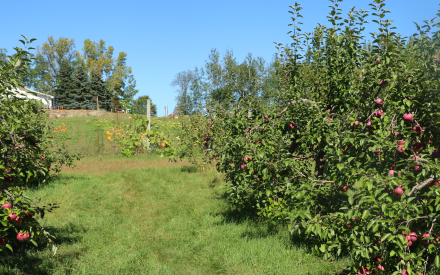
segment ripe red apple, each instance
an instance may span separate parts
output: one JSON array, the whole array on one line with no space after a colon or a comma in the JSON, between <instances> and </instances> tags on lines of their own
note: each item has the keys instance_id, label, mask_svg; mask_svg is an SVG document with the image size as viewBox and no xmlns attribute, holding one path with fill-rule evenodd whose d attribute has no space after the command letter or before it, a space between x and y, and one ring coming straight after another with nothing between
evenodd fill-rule
<instances>
[{"instance_id":1,"label":"ripe red apple","mask_svg":"<svg viewBox=\"0 0 440 275\"><path fill-rule=\"evenodd\" d=\"M381 242L381 238L379 237L377 241L377 244L380 244Z\"/></svg>"},{"instance_id":2,"label":"ripe red apple","mask_svg":"<svg viewBox=\"0 0 440 275\"><path fill-rule=\"evenodd\" d=\"M10 209L12 208L12 204L8 203L6 203L2 205L2 208L5 209L7 208Z\"/></svg>"},{"instance_id":3,"label":"ripe red apple","mask_svg":"<svg viewBox=\"0 0 440 275\"><path fill-rule=\"evenodd\" d=\"M387 82L382 80L379 82L379 86L381 86Z\"/></svg>"},{"instance_id":4,"label":"ripe red apple","mask_svg":"<svg viewBox=\"0 0 440 275\"><path fill-rule=\"evenodd\" d=\"M245 132L247 133L248 131L246 128Z\"/></svg>"},{"instance_id":5,"label":"ripe red apple","mask_svg":"<svg viewBox=\"0 0 440 275\"><path fill-rule=\"evenodd\" d=\"M18 225L22 225L22 222L19 216L16 216L15 220Z\"/></svg>"},{"instance_id":6,"label":"ripe red apple","mask_svg":"<svg viewBox=\"0 0 440 275\"><path fill-rule=\"evenodd\" d=\"M416 160L416 162L420 162L418 161L417 160L421 157L416 155L411 158L415 160Z\"/></svg>"},{"instance_id":7,"label":"ripe red apple","mask_svg":"<svg viewBox=\"0 0 440 275\"><path fill-rule=\"evenodd\" d=\"M412 241L408 241L407 244L408 247L412 245Z\"/></svg>"},{"instance_id":8,"label":"ripe red apple","mask_svg":"<svg viewBox=\"0 0 440 275\"><path fill-rule=\"evenodd\" d=\"M400 197L401 196L402 196L404 192L403 189L402 189L399 187L397 187L394 191L394 193L395 195Z\"/></svg>"},{"instance_id":9,"label":"ripe red apple","mask_svg":"<svg viewBox=\"0 0 440 275\"><path fill-rule=\"evenodd\" d=\"M376 100L376 104L378 105L382 105L383 104L383 100L379 98L377 99Z\"/></svg>"},{"instance_id":10,"label":"ripe red apple","mask_svg":"<svg viewBox=\"0 0 440 275\"><path fill-rule=\"evenodd\" d=\"M244 161L247 162L248 161L248 157L244 157Z\"/></svg>"},{"instance_id":11,"label":"ripe red apple","mask_svg":"<svg viewBox=\"0 0 440 275\"><path fill-rule=\"evenodd\" d=\"M413 129L416 133L417 131L417 134L420 134L422 131L423 130L421 126L417 125L413 127Z\"/></svg>"},{"instance_id":12,"label":"ripe red apple","mask_svg":"<svg viewBox=\"0 0 440 275\"><path fill-rule=\"evenodd\" d=\"M4 245L5 243L5 239L4 238L0 238L0 246Z\"/></svg>"},{"instance_id":13,"label":"ripe red apple","mask_svg":"<svg viewBox=\"0 0 440 275\"><path fill-rule=\"evenodd\" d=\"M374 258L374 261L381 262L383 260L382 256L378 255L377 254Z\"/></svg>"},{"instance_id":14,"label":"ripe red apple","mask_svg":"<svg viewBox=\"0 0 440 275\"><path fill-rule=\"evenodd\" d=\"M266 119L270 118L266 115L263 117Z\"/></svg>"},{"instance_id":15,"label":"ripe red apple","mask_svg":"<svg viewBox=\"0 0 440 275\"><path fill-rule=\"evenodd\" d=\"M375 114L375 116L380 118L380 117L384 115L384 111L382 110L378 110Z\"/></svg>"},{"instance_id":16,"label":"ripe red apple","mask_svg":"<svg viewBox=\"0 0 440 275\"><path fill-rule=\"evenodd\" d=\"M290 129L294 129L295 127L295 125L291 123L289 125Z\"/></svg>"},{"instance_id":17,"label":"ripe red apple","mask_svg":"<svg viewBox=\"0 0 440 275\"><path fill-rule=\"evenodd\" d=\"M25 240L25 236L22 232L18 232L16 237L18 241L24 241Z\"/></svg>"},{"instance_id":18,"label":"ripe red apple","mask_svg":"<svg viewBox=\"0 0 440 275\"><path fill-rule=\"evenodd\" d=\"M16 218L17 217L15 213L10 213L7 219L10 221L14 221Z\"/></svg>"},{"instance_id":19,"label":"ripe red apple","mask_svg":"<svg viewBox=\"0 0 440 275\"><path fill-rule=\"evenodd\" d=\"M368 121L366 125L367 128L371 128L371 121Z\"/></svg>"},{"instance_id":20,"label":"ripe red apple","mask_svg":"<svg viewBox=\"0 0 440 275\"><path fill-rule=\"evenodd\" d=\"M429 240L424 240L425 237L429 237L431 236L427 233L426 233L422 235L421 240L422 238L422 243L427 244L429 243Z\"/></svg>"},{"instance_id":21,"label":"ripe red apple","mask_svg":"<svg viewBox=\"0 0 440 275\"><path fill-rule=\"evenodd\" d=\"M406 114L404 114L403 117L404 122L407 123L411 123L413 120L413 115L410 113Z\"/></svg>"},{"instance_id":22,"label":"ripe red apple","mask_svg":"<svg viewBox=\"0 0 440 275\"><path fill-rule=\"evenodd\" d=\"M417 241L417 234L415 232L411 232L408 236L410 237L410 241L414 242Z\"/></svg>"},{"instance_id":23,"label":"ripe red apple","mask_svg":"<svg viewBox=\"0 0 440 275\"><path fill-rule=\"evenodd\" d=\"M195 123L198 123L198 121L195 121Z\"/></svg>"},{"instance_id":24,"label":"ripe red apple","mask_svg":"<svg viewBox=\"0 0 440 275\"><path fill-rule=\"evenodd\" d=\"M375 153L379 153L380 151L380 149L376 149L375 152Z\"/></svg>"},{"instance_id":25,"label":"ripe red apple","mask_svg":"<svg viewBox=\"0 0 440 275\"><path fill-rule=\"evenodd\" d=\"M421 151L421 150L425 149L426 145L422 143L421 143L418 142L414 144L413 149L415 151Z\"/></svg>"},{"instance_id":26,"label":"ripe red apple","mask_svg":"<svg viewBox=\"0 0 440 275\"><path fill-rule=\"evenodd\" d=\"M408 275L408 272L405 270L403 270L402 273L402 275Z\"/></svg>"},{"instance_id":27,"label":"ripe red apple","mask_svg":"<svg viewBox=\"0 0 440 275\"><path fill-rule=\"evenodd\" d=\"M359 125L359 121L355 121L355 122L351 124L351 128L353 128Z\"/></svg>"},{"instance_id":28,"label":"ripe red apple","mask_svg":"<svg viewBox=\"0 0 440 275\"><path fill-rule=\"evenodd\" d=\"M15 180L11 177L8 177L3 180L7 183L13 183L14 181Z\"/></svg>"},{"instance_id":29,"label":"ripe red apple","mask_svg":"<svg viewBox=\"0 0 440 275\"><path fill-rule=\"evenodd\" d=\"M212 156L209 158L213 159L214 157L214 155L210 155Z\"/></svg>"},{"instance_id":30,"label":"ripe red apple","mask_svg":"<svg viewBox=\"0 0 440 275\"><path fill-rule=\"evenodd\" d=\"M375 60L376 62L380 62L380 58L377 57Z\"/></svg>"},{"instance_id":31,"label":"ripe red apple","mask_svg":"<svg viewBox=\"0 0 440 275\"><path fill-rule=\"evenodd\" d=\"M244 165L241 165L241 169L245 169L246 168L246 164L242 164Z\"/></svg>"},{"instance_id":32,"label":"ripe red apple","mask_svg":"<svg viewBox=\"0 0 440 275\"><path fill-rule=\"evenodd\" d=\"M420 166L418 165L417 164L414 168L414 169L416 172L420 170Z\"/></svg>"},{"instance_id":33,"label":"ripe red apple","mask_svg":"<svg viewBox=\"0 0 440 275\"><path fill-rule=\"evenodd\" d=\"M194 128L194 130L197 130L197 128Z\"/></svg>"},{"instance_id":34,"label":"ripe red apple","mask_svg":"<svg viewBox=\"0 0 440 275\"><path fill-rule=\"evenodd\" d=\"M348 188L347 186L343 186L343 188L342 186L340 190L343 192L346 192Z\"/></svg>"},{"instance_id":35,"label":"ripe red apple","mask_svg":"<svg viewBox=\"0 0 440 275\"><path fill-rule=\"evenodd\" d=\"M385 269L384 266L380 265L378 265L377 268L378 269L382 271L386 270Z\"/></svg>"},{"instance_id":36,"label":"ripe red apple","mask_svg":"<svg viewBox=\"0 0 440 275\"><path fill-rule=\"evenodd\" d=\"M390 170L388 171L388 175L389 175L393 176L394 174L394 170Z\"/></svg>"}]
</instances>

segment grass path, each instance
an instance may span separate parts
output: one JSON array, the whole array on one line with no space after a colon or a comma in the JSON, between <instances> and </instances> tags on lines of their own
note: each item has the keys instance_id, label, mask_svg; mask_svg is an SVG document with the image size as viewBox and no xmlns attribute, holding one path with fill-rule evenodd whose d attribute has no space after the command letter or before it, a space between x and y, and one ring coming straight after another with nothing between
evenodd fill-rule
<instances>
[{"instance_id":1,"label":"grass path","mask_svg":"<svg viewBox=\"0 0 440 275\"><path fill-rule=\"evenodd\" d=\"M7 274L315 274L337 274L346 262L327 262L306 253L304 249L289 245L289 235L285 229L277 230L242 218L228 210L227 202L222 198L222 181L214 171L197 172L186 163L171 164L157 157L140 156L127 159L117 157L103 161L96 158L88 158L80 162L77 170L66 169L49 185L29 192L31 197L44 197L43 203L56 202L61 207L45 217L42 223L56 235L60 244L57 255L51 258L49 251L28 250L20 253L21 262L15 267L10 264L1 266L0 273Z\"/></svg>"}]
</instances>

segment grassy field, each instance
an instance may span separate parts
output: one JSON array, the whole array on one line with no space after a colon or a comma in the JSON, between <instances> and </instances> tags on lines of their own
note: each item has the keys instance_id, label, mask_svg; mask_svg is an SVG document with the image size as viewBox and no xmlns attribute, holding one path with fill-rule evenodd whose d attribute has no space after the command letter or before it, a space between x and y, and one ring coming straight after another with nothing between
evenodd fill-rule
<instances>
[{"instance_id":1,"label":"grassy field","mask_svg":"<svg viewBox=\"0 0 440 275\"><path fill-rule=\"evenodd\" d=\"M286 229L281 227L275 228L251 220L229 208L223 196L223 180L212 168L200 173L186 162L172 163L161 157L144 155L127 158L114 156L105 158L89 157L77 163L77 169L66 168L50 184L30 191L29 196L45 198L42 203L56 202L61 207L41 220L42 224L57 236L59 247L58 253L53 258L48 250L23 249L12 263L6 258L2 259L1 274L339 274L348 261L325 261L309 254L306 249L293 243Z\"/></svg>"}]
</instances>

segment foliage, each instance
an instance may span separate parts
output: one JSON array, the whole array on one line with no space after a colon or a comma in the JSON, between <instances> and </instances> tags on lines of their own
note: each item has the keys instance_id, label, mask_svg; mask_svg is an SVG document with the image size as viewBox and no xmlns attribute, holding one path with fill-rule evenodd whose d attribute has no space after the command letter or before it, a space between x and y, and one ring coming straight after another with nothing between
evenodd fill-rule
<instances>
[{"instance_id":1,"label":"foliage","mask_svg":"<svg viewBox=\"0 0 440 275\"><path fill-rule=\"evenodd\" d=\"M194 118L184 131L181 150L176 155L195 159L203 153L206 161L216 161L218 170L224 173L229 184L228 193L230 201L235 205L270 221L288 224L292 233L306 240L312 247L315 253L324 257L348 255L353 259L352 274L379 272L390 274L412 274L425 273L433 265L440 266L439 240L440 230L437 220L440 216L439 179L440 171L439 152L440 147L439 76L437 65L439 53L440 33L436 31L431 38L428 34L429 23L413 39L407 40L394 32L389 20L384 19L387 11L383 0L376 0L371 5L379 33L371 33L373 42L370 47L363 42L363 33L367 11L350 9L347 19L340 18L339 1L333 1L328 19L332 27L318 26L313 33L301 32L299 22L301 6L296 3L291 8L293 30L290 34L293 40L289 48L279 47L283 56L277 67L280 87L270 106L256 96L242 97L237 106L224 102L212 108L208 116Z\"/></svg>"},{"instance_id":2,"label":"foliage","mask_svg":"<svg viewBox=\"0 0 440 275\"><path fill-rule=\"evenodd\" d=\"M147 100L150 99L150 104L151 116L157 116L157 105L152 103L152 101L148 95L144 95L146 96L141 96L134 100L134 107L133 107L136 114L146 114L147 112Z\"/></svg>"},{"instance_id":3,"label":"foliage","mask_svg":"<svg viewBox=\"0 0 440 275\"><path fill-rule=\"evenodd\" d=\"M49 127L46 123L45 113L38 109L38 105L34 101L16 97L12 90L16 89L20 83L20 76L27 73L31 59L26 47L35 39L29 40L23 36L25 40L20 40L26 48L15 47L16 53L0 63L0 146L0 185L0 202L2 206L0 229L0 251L6 252L5 247L12 251L22 242L36 245L44 243L51 245L54 252L56 248L53 238L39 223L36 219L37 215L43 219L45 213L57 207L54 203L47 207L38 205L39 199L31 199L24 194L28 186L46 183L51 171L59 171L59 167L52 167L55 163L59 165L70 164L75 157L62 150L50 150L52 143L49 137Z\"/></svg>"}]
</instances>

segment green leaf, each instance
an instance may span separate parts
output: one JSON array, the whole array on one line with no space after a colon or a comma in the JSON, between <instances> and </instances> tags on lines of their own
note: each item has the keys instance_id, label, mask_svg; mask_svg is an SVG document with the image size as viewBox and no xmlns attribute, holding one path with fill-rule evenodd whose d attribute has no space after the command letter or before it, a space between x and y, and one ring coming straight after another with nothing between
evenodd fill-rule
<instances>
[{"instance_id":1,"label":"green leaf","mask_svg":"<svg viewBox=\"0 0 440 275\"><path fill-rule=\"evenodd\" d=\"M436 255L435 260L436 267L440 267L440 256L438 255Z\"/></svg>"},{"instance_id":2,"label":"green leaf","mask_svg":"<svg viewBox=\"0 0 440 275\"><path fill-rule=\"evenodd\" d=\"M344 168L344 164L343 163L339 163L338 162L337 167L340 171Z\"/></svg>"}]
</instances>

